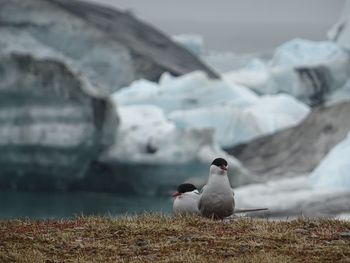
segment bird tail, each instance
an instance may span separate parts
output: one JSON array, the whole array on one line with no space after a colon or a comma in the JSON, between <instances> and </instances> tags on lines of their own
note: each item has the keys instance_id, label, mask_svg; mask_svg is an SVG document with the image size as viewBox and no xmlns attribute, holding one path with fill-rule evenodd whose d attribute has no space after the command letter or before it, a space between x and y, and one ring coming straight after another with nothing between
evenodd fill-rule
<instances>
[{"instance_id":1,"label":"bird tail","mask_svg":"<svg viewBox=\"0 0 350 263\"><path fill-rule=\"evenodd\" d=\"M234 213L243 213L250 212L265 211L269 209L267 208L254 208L256 209L252 208L254 209L236 209L235 208Z\"/></svg>"}]
</instances>

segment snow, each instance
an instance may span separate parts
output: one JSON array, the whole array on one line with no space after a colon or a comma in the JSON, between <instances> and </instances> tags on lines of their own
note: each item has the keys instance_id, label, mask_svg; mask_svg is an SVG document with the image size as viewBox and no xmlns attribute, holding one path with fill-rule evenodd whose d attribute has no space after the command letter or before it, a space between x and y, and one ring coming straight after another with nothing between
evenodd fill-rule
<instances>
[{"instance_id":1,"label":"snow","mask_svg":"<svg viewBox=\"0 0 350 263\"><path fill-rule=\"evenodd\" d=\"M328 189L333 188L338 188L350 191L350 161L348 157L350 156L350 134L348 134L347 138L346 138L332 149L315 169L311 174L310 179L312 185L316 188L324 188Z\"/></svg>"}]
</instances>

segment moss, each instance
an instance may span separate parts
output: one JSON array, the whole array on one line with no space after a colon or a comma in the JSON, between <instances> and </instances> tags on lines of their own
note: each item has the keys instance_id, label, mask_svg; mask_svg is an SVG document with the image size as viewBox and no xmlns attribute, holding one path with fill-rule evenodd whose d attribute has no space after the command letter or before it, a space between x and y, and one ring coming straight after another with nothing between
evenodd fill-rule
<instances>
[{"instance_id":1,"label":"moss","mask_svg":"<svg viewBox=\"0 0 350 263\"><path fill-rule=\"evenodd\" d=\"M350 239L340 233L350 232L350 222L325 219L299 219L291 221L273 221L242 218L229 221L215 221L195 216L183 216L171 217L160 214L147 214L141 216L112 218L106 217L80 217L73 220L58 220L40 221L22 220L0 221L0 262L153 262L216 262L323 262L346 261L350 259Z\"/></svg>"}]
</instances>

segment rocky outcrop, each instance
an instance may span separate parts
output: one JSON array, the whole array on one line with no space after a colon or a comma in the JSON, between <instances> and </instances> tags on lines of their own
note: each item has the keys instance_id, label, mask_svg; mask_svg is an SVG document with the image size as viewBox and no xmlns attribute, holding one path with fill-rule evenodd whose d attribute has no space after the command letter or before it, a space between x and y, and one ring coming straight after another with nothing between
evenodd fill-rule
<instances>
[{"instance_id":1,"label":"rocky outcrop","mask_svg":"<svg viewBox=\"0 0 350 263\"><path fill-rule=\"evenodd\" d=\"M338 143L345 138L350 129L350 121L349 117L350 107L350 102L346 102L327 107L321 107L315 108L307 118L298 126L281 131L271 135L259 138L247 144L239 145L226 150L241 161L245 167L255 174L262 177L276 177L297 175L311 172L318 164L325 155Z\"/></svg>"},{"instance_id":2,"label":"rocky outcrop","mask_svg":"<svg viewBox=\"0 0 350 263\"><path fill-rule=\"evenodd\" d=\"M129 84L135 79L144 78L151 80L157 80L163 72L167 71L174 75L179 75L196 70L202 70L212 77L216 77L215 73L208 68L193 55L185 49L174 43L166 36L144 23L139 21L130 14L121 12L116 10L85 2L66 0L0 0L0 52L10 52L31 53L36 55L67 62L69 66L81 72L95 85L109 93Z\"/></svg>"},{"instance_id":3,"label":"rocky outcrop","mask_svg":"<svg viewBox=\"0 0 350 263\"><path fill-rule=\"evenodd\" d=\"M107 98L103 96L82 77L70 69L63 63L57 61L42 59L36 59L29 55L0 55L0 171L0 189L23 189L28 190L41 189L65 189L70 181L83 177L89 167L90 162L98 157L100 153L113 143L117 120L112 105Z\"/></svg>"}]
</instances>

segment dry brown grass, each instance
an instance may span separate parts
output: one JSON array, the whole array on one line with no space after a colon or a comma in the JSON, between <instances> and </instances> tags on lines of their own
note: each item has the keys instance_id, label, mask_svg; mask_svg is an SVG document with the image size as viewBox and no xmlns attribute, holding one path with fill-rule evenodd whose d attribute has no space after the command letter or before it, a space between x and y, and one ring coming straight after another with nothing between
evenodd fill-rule
<instances>
[{"instance_id":1,"label":"dry brown grass","mask_svg":"<svg viewBox=\"0 0 350 263\"><path fill-rule=\"evenodd\" d=\"M280 222L257 219L236 219L229 222L223 221L215 221L194 216L171 217L155 214L132 217L113 218L101 217L81 217L74 220L48 221L13 220L0 222L0 262L150 262L265 262L334 262L339 261L350 262L350 239L340 233L350 231L350 222L320 219L300 219L288 222Z\"/></svg>"}]
</instances>

